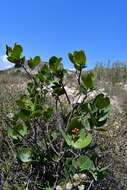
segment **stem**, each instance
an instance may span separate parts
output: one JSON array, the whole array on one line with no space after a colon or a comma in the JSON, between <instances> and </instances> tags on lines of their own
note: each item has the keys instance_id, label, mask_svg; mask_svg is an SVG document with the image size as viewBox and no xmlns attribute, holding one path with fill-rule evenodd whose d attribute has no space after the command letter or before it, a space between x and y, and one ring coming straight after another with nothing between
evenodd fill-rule
<instances>
[{"instance_id":1,"label":"stem","mask_svg":"<svg viewBox=\"0 0 127 190\"><path fill-rule=\"evenodd\" d=\"M91 190L89 189L91 188L94 181L93 179L90 183L89 188L88 186L87 190Z\"/></svg>"},{"instance_id":2,"label":"stem","mask_svg":"<svg viewBox=\"0 0 127 190\"><path fill-rule=\"evenodd\" d=\"M36 184L38 183L37 180L39 177L39 170L35 179L34 186L34 190L36 190Z\"/></svg>"},{"instance_id":3,"label":"stem","mask_svg":"<svg viewBox=\"0 0 127 190\"><path fill-rule=\"evenodd\" d=\"M11 126L11 124L7 121L9 120L5 119L4 120L8 126L12 129L22 138L23 138L25 137L21 135L18 131L19 130L17 130Z\"/></svg>"},{"instance_id":4,"label":"stem","mask_svg":"<svg viewBox=\"0 0 127 190\"><path fill-rule=\"evenodd\" d=\"M78 77L78 83L80 86L80 81L82 70L80 69Z\"/></svg>"},{"instance_id":5,"label":"stem","mask_svg":"<svg viewBox=\"0 0 127 190\"><path fill-rule=\"evenodd\" d=\"M56 97L55 99L55 103L56 113L58 110L57 111L58 106L58 97Z\"/></svg>"},{"instance_id":6,"label":"stem","mask_svg":"<svg viewBox=\"0 0 127 190\"><path fill-rule=\"evenodd\" d=\"M57 189L56 188L57 183L59 178L59 174L58 176L60 169L61 171L60 162L64 156L65 152L61 155L61 156L58 161L56 173L56 179L53 186L53 190Z\"/></svg>"},{"instance_id":7,"label":"stem","mask_svg":"<svg viewBox=\"0 0 127 190\"><path fill-rule=\"evenodd\" d=\"M76 104L73 108L73 110L71 112L67 122L66 129L64 130L67 130L67 127L69 123L70 122L75 110L78 108L79 104Z\"/></svg>"},{"instance_id":8,"label":"stem","mask_svg":"<svg viewBox=\"0 0 127 190\"><path fill-rule=\"evenodd\" d=\"M28 71L24 65L22 65L23 69L24 69L28 76L31 80L33 79L36 85L37 84L38 85L35 79L29 71L28 73Z\"/></svg>"},{"instance_id":9,"label":"stem","mask_svg":"<svg viewBox=\"0 0 127 190\"><path fill-rule=\"evenodd\" d=\"M50 140L49 139L50 145L51 147L54 152L57 156L60 156L59 152L57 152L57 151Z\"/></svg>"},{"instance_id":10,"label":"stem","mask_svg":"<svg viewBox=\"0 0 127 190\"><path fill-rule=\"evenodd\" d=\"M33 79L32 75L29 73L24 65L22 65L23 68L27 74L30 79Z\"/></svg>"},{"instance_id":11,"label":"stem","mask_svg":"<svg viewBox=\"0 0 127 190\"><path fill-rule=\"evenodd\" d=\"M49 146L51 146L52 149L57 156L60 156L60 154L55 148L53 145L52 140L51 142L50 137L48 137L49 143L50 143ZM47 127L47 134L49 134L48 125Z\"/></svg>"},{"instance_id":12,"label":"stem","mask_svg":"<svg viewBox=\"0 0 127 190\"><path fill-rule=\"evenodd\" d=\"M62 89L63 87L67 100L70 105L71 103L69 97L65 89L63 82L61 80Z\"/></svg>"},{"instance_id":13,"label":"stem","mask_svg":"<svg viewBox=\"0 0 127 190\"><path fill-rule=\"evenodd\" d=\"M87 96L87 93L86 93L83 99L82 104L84 103L87 98L88 94Z\"/></svg>"}]
</instances>

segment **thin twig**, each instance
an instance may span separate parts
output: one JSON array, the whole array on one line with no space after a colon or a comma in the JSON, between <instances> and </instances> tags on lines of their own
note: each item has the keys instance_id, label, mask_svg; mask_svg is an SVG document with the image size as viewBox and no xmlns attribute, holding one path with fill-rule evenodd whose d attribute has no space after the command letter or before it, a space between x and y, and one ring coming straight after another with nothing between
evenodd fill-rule
<instances>
[{"instance_id":1,"label":"thin twig","mask_svg":"<svg viewBox=\"0 0 127 190\"><path fill-rule=\"evenodd\" d=\"M62 87L64 90L68 103L71 104L69 97L65 88L63 82L61 82Z\"/></svg>"},{"instance_id":2,"label":"thin twig","mask_svg":"<svg viewBox=\"0 0 127 190\"><path fill-rule=\"evenodd\" d=\"M80 69L78 77L78 83L80 86L80 81L82 70L83 69Z\"/></svg>"},{"instance_id":3,"label":"thin twig","mask_svg":"<svg viewBox=\"0 0 127 190\"><path fill-rule=\"evenodd\" d=\"M94 181L93 179L90 183L89 188L88 186L87 190L91 190L90 189L92 186Z\"/></svg>"},{"instance_id":4,"label":"thin twig","mask_svg":"<svg viewBox=\"0 0 127 190\"><path fill-rule=\"evenodd\" d=\"M25 71L30 79L33 79L32 75L29 73L24 65L22 65L22 67Z\"/></svg>"},{"instance_id":5,"label":"thin twig","mask_svg":"<svg viewBox=\"0 0 127 190\"><path fill-rule=\"evenodd\" d=\"M36 190L37 178L38 180L39 174L39 170L35 179L34 186L34 190Z\"/></svg>"},{"instance_id":6,"label":"thin twig","mask_svg":"<svg viewBox=\"0 0 127 190\"><path fill-rule=\"evenodd\" d=\"M31 163L30 170L30 171L28 175L28 176L27 189L29 189L29 185L31 180L30 179L32 172L32 165Z\"/></svg>"},{"instance_id":7,"label":"thin twig","mask_svg":"<svg viewBox=\"0 0 127 190\"><path fill-rule=\"evenodd\" d=\"M58 161L56 173L56 179L53 186L53 190L55 190L59 177L58 173L59 175L59 169L61 169L60 166L60 162L64 156L65 152L61 155L61 156Z\"/></svg>"}]
</instances>

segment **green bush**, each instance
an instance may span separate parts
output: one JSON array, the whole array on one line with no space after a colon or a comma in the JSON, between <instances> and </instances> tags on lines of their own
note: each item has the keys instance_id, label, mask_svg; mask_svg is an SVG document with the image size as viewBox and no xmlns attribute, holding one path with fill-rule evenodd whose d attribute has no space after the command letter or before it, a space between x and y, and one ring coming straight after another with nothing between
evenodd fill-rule
<instances>
[{"instance_id":1,"label":"green bush","mask_svg":"<svg viewBox=\"0 0 127 190\"><path fill-rule=\"evenodd\" d=\"M9 122L8 135L12 138L14 143L18 161L32 166L38 174L38 179L42 179L39 188L36 182L36 189L77 189L75 188L83 189L90 189L97 180L102 176L104 171L108 167L102 168L100 167L98 157L94 151L94 144L92 135L94 131L103 130L103 126L106 122L110 108L110 100L102 94L96 95L94 99L89 99L88 95L92 93L92 91L96 89L95 80L95 76L92 72L88 73L82 72L86 65L86 57L84 51L76 51L68 54L70 60L76 70L76 75L78 83L78 95L83 96L81 103L73 103L66 89L64 81L67 73L62 64L62 59L55 56L51 57L48 63L43 65L43 67L39 70L37 74L31 75L29 70L26 68L33 69L42 63L39 56L29 59L27 68L26 63L25 56L22 55L24 49L16 43L13 48L6 46L6 53L9 61L15 64L15 67L23 67L30 79L27 85L27 92L22 95L16 102L18 107L10 117L8 117ZM64 105L67 105L67 110L64 109ZM32 187L27 184L28 189Z\"/></svg>"}]
</instances>

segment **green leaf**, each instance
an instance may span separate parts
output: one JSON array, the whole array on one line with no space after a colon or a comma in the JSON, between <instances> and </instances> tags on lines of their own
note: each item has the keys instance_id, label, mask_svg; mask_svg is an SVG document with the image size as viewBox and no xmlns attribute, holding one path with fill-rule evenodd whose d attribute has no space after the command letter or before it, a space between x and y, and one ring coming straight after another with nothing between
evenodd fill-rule
<instances>
[{"instance_id":1,"label":"green leaf","mask_svg":"<svg viewBox=\"0 0 127 190\"><path fill-rule=\"evenodd\" d=\"M90 171L94 171L96 169L93 161L87 156L80 156L79 158L73 161L73 165L78 169L79 167L80 171L86 171L84 170Z\"/></svg>"},{"instance_id":2,"label":"green leaf","mask_svg":"<svg viewBox=\"0 0 127 190\"><path fill-rule=\"evenodd\" d=\"M63 58L58 58L55 56L54 56L50 58L49 61L49 66L54 76L56 76L58 78L63 79L64 75L66 72L67 71L63 68L63 64L61 63L62 59Z\"/></svg>"},{"instance_id":3,"label":"green leaf","mask_svg":"<svg viewBox=\"0 0 127 190\"><path fill-rule=\"evenodd\" d=\"M53 108L52 107L48 107L45 111L44 109L43 116L44 120L47 121L50 119L53 113Z\"/></svg>"},{"instance_id":4,"label":"green leaf","mask_svg":"<svg viewBox=\"0 0 127 190\"><path fill-rule=\"evenodd\" d=\"M62 58L57 58L56 56L52 56L49 60L49 65L50 69L54 72L56 72L61 65Z\"/></svg>"},{"instance_id":5,"label":"green leaf","mask_svg":"<svg viewBox=\"0 0 127 190\"><path fill-rule=\"evenodd\" d=\"M58 83L60 82L55 81L54 83L53 81L52 87L53 91L53 95L58 95L59 96L64 94L65 92L64 88Z\"/></svg>"},{"instance_id":6,"label":"green leaf","mask_svg":"<svg viewBox=\"0 0 127 190\"><path fill-rule=\"evenodd\" d=\"M95 78L96 80L95 74L91 72L92 73L85 74L84 72L81 76L81 80L82 80L81 85L82 89L83 87L87 90L96 88L95 87Z\"/></svg>"},{"instance_id":7,"label":"green leaf","mask_svg":"<svg viewBox=\"0 0 127 190\"><path fill-rule=\"evenodd\" d=\"M83 124L79 121L79 117L74 117L70 122L67 127L67 130L69 133L75 128L81 129L82 125Z\"/></svg>"},{"instance_id":8,"label":"green leaf","mask_svg":"<svg viewBox=\"0 0 127 190\"><path fill-rule=\"evenodd\" d=\"M30 111L34 111L34 105L32 101L31 102L30 98L25 95L22 95L24 96L20 96L22 97L18 100L16 102L19 107L24 110Z\"/></svg>"},{"instance_id":9,"label":"green leaf","mask_svg":"<svg viewBox=\"0 0 127 190\"><path fill-rule=\"evenodd\" d=\"M87 147L89 144L90 146L90 144L92 140L92 136L88 133L87 135L84 130L81 130L79 136L78 140L74 141L73 139L71 143L71 144L74 148L79 149L81 149Z\"/></svg>"},{"instance_id":10,"label":"green leaf","mask_svg":"<svg viewBox=\"0 0 127 190\"><path fill-rule=\"evenodd\" d=\"M111 106L109 105L108 107L101 110L98 114L98 120L97 118L98 122L102 122L106 120L107 120L109 114L111 110Z\"/></svg>"},{"instance_id":11,"label":"green leaf","mask_svg":"<svg viewBox=\"0 0 127 190\"><path fill-rule=\"evenodd\" d=\"M75 51L74 54L74 59L73 57L74 62L78 64L78 65L82 65L86 64L86 56L84 52L85 51L80 50L82 51Z\"/></svg>"},{"instance_id":12,"label":"green leaf","mask_svg":"<svg viewBox=\"0 0 127 190\"><path fill-rule=\"evenodd\" d=\"M72 136L63 132L62 134L67 144L70 146L72 145Z\"/></svg>"},{"instance_id":13,"label":"green leaf","mask_svg":"<svg viewBox=\"0 0 127 190\"><path fill-rule=\"evenodd\" d=\"M40 64L41 60L42 59L38 56L35 56L32 60L32 57L28 62L29 67L32 69L33 69L38 65Z\"/></svg>"},{"instance_id":14,"label":"green leaf","mask_svg":"<svg viewBox=\"0 0 127 190\"><path fill-rule=\"evenodd\" d=\"M90 124L88 118L87 117L83 118L85 117L81 118L81 122L84 128L89 131L90 129Z\"/></svg>"},{"instance_id":15,"label":"green leaf","mask_svg":"<svg viewBox=\"0 0 127 190\"><path fill-rule=\"evenodd\" d=\"M21 140L27 133L27 127L26 126L22 124L17 124L19 125L14 126L14 128L9 128L8 133L8 134L12 139L17 140Z\"/></svg>"},{"instance_id":16,"label":"green leaf","mask_svg":"<svg viewBox=\"0 0 127 190\"><path fill-rule=\"evenodd\" d=\"M44 75L48 74L46 73L50 73L50 72L48 64L44 64L43 67L42 67L40 72Z\"/></svg>"},{"instance_id":17,"label":"green leaf","mask_svg":"<svg viewBox=\"0 0 127 190\"><path fill-rule=\"evenodd\" d=\"M24 148L20 150L18 154L18 158L23 162L26 163L32 161L32 155L33 157L32 152L33 151L29 148Z\"/></svg>"},{"instance_id":18,"label":"green leaf","mask_svg":"<svg viewBox=\"0 0 127 190\"><path fill-rule=\"evenodd\" d=\"M20 63L21 65L25 63L25 56L24 56L20 59Z\"/></svg>"},{"instance_id":19,"label":"green leaf","mask_svg":"<svg viewBox=\"0 0 127 190\"><path fill-rule=\"evenodd\" d=\"M108 115L108 113L100 116L99 117L98 121L101 122L107 119Z\"/></svg>"},{"instance_id":20,"label":"green leaf","mask_svg":"<svg viewBox=\"0 0 127 190\"><path fill-rule=\"evenodd\" d=\"M64 170L65 174L64 172L65 176L66 176L70 177L68 175L69 173L72 177L76 172L76 169L74 165L73 167L73 163L74 159L71 157L68 158L67 156L64 162ZM69 178L68 179L69 181Z\"/></svg>"},{"instance_id":21,"label":"green leaf","mask_svg":"<svg viewBox=\"0 0 127 190\"><path fill-rule=\"evenodd\" d=\"M87 94L87 90L82 81L81 80L80 87L80 93L85 94Z\"/></svg>"},{"instance_id":22,"label":"green leaf","mask_svg":"<svg viewBox=\"0 0 127 190\"><path fill-rule=\"evenodd\" d=\"M17 114L16 112L16 117L22 119L24 121L26 121L30 119L31 112L27 110L21 109Z\"/></svg>"},{"instance_id":23,"label":"green leaf","mask_svg":"<svg viewBox=\"0 0 127 190\"><path fill-rule=\"evenodd\" d=\"M27 89L29 93L31 96L35 96L36 92L37 93L35 89L35 84L33 82L29 82L27 85Z\"/></svg>"},{"instance_id":24,"label":"green leaf","mask_svg":"<svg viewBox=\"0 0 127 190\"><path fill-rule=\"evenodd\" d=\"M73 57L73 53L68 53L69 60L73 63L74 63Z\"/></svg>"},{"instance_id":25,"label":"green leaf","mask_svg":"<svg viewBox=\"0 0 127 190\"><path fill-rule=\"evenodd\" d=\"M107 121L107 117L105 120L101 121L97 121L96 126L96 127L100 127L104 125Z\"/></svg>"},{"instance_id":26,"label":"green leaf","mask_svg":"<svg viewBox=\"0 0 127 190\"><path fill-rule=\"evenodd\" d=\"M59 129L63 137L68 145L71 146L72 136L68 134L65 133L61 127L60 129Z\"/></svg>"},{"instance_id":27,"label":"green leaf","mask_svg":"<svg viewBox=\"0 0 127 190\"><path fill-rule=\"evenodd\" d=\"M96 96L94 103L96 106L97 107L100 109L103 109L108 107L109 105L110 107L110 99L109 98L104 96L104 94L100 94Z\"/></svg>"},{"instance_id":28,"label":"green leaf","mask_svg":"<svg viewBox=\"0 0 127 190\"><path fill-rule=\"evenodd\" d=\"M44 64L39 73L37 74L39 74L39 78L41 82L45 82L46 84L50 84L50 81L54 80L53 79L53 75L50 68L48 64Z\"/></svg>"},{"instance_id":29,"label":"green leaf","mask_svg":"<svg viewBox=\"0 0 127 190\"><path fill-rule=\"evenodd\" d=\"M86 56L84 52L85 51L80 50L82 51L74 51L73 53L69 53L68 56L70 60L74 65L74 67L78 70L80 70L85 67L86 63Z\"/></svg>"},{"instance_id":30,"label":"green leaf","mask_svg":"<svg viewBox=\"0 0 127 190\"><path fill-rule=\"evenodd\" d=\"M15 44L13 50L13 55L18 58L20 58L21 54L22 54L23 48L22 49L21 45Z\"/></svg>"},{"instance_id":31,"label":"green leaf","mask_svg":"<svg viewBox=\"0 0 127 190\"><path fill-rule=\"evenodd\" d=\"M12 48L7 45L6 46L6 55L9 56L11 54L12 50Z\"/></svg>"},{"instance_id":32,"label":"green leaf","mask_svg":"<svg viewBox=\"0 0 127 190\"><path fill-rule=\"evenodd\" d=\"M6 49L7 59L11 62L17 64L15 65L19 65L25 62L23 61L25 57L23 58L21 57L23 49L21 46L15 43L14 47L12 48L10 48L10 47L6 45ZM22 59L23 59L21 63L20 60Z\"/></svg>"},{"instance_id":33,"label":"green leaf","mask_svg":"<svg viewBox=\"0 0 127 190\"><path fill-rule=\"evenodd\" d=\"M64 94L65 92L65 90L61 87L57 87L59 88L54 88L53 90L53 94L56 95L60 96Z\"/></svg>"},{"instance_id":34,"label":"green leaf","mask_svg":"<svg viewBox=\"0 0 127 190\"><path fill-rule=\"evenodd\" d=\"M39 81L44 82L45 80L45 76L41 73L37 73L36 76L37 81L39 78Z\"/></svg>"},{"instance_id":35,"label":"green leaf","mask_svg":"<svg viewBox=\"0 0 127 190\"><path fill-rule=\"evenodd\" d=\"M86 133L83 129L81 130L80 131L79 135L75 138L73 138L73 136L68 134L67 132L67 134L63 131L61 130L63 136L65 140L68 145L74 147L76 149L81 149L87 147L92 141L92 136L88 133L87 135Z\"/></svg>"},{"instance_id":36,"label":"green leaf","mask_svg":"<svg viewBox=\"0 0 127 190\"><path fill-rule=\"evenodd\" d=\"M35 110L37 111L33 111L31 114L30 118L34 118L39 117L42 115L42 110Z\"/></svg>"}]
</instances>

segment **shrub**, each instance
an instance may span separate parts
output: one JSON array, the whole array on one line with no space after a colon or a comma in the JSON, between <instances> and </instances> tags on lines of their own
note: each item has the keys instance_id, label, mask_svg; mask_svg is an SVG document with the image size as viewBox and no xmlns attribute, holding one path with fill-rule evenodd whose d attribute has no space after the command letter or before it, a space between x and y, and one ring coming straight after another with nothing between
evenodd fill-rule
<instances>
[{"instance_id":1,"label":"shrub","mask_svg":"<svg viewBox=\"0 0 127 190\"><path fill-rule=\"evenodd\" d=\"M10 117L8 117L9 123L8 135L12 138L17 153L17 160L22 163L30 164L34 170L34 174L38 172L38 177L36 180L41 179L41 185L36 184L36 190L40 187L44 189L89 189L93 186L94 181L98 181L103 172L107 167L103 168L100 167L98 157L94 151L94 144L92 135L94 131L104 130L103 127L107 120L108 114L110 110L110 99L103 94L98 94L93 99L89 99L89 94L96 89L94 73L90 72L88 73L82 72L86 66L86 57L83 51L77 51L67 54L76 71L78 90L77 95L82 97L82 102L73 103L66 89L64 81L67 72L64 68L62 62L62 58L54 56L50 58L48 63L43 65L40 69L37 74L32 75L28 68L32 70L40 64L41 64L41 60L39 56L37 56L28 60L28 65L26 68L26 63L25 56L22 55L23 49L20 45L16 44L12 47L6 46L7 59L11 62L15 64L15 67L22 67L28 75L30 79L27 85L27 92L22 95L16 102L18 107ZM31 184L27 184L28 189L33 188ZM66 104L68 109L64 109Z\"/></svg>"}]
</instances>

